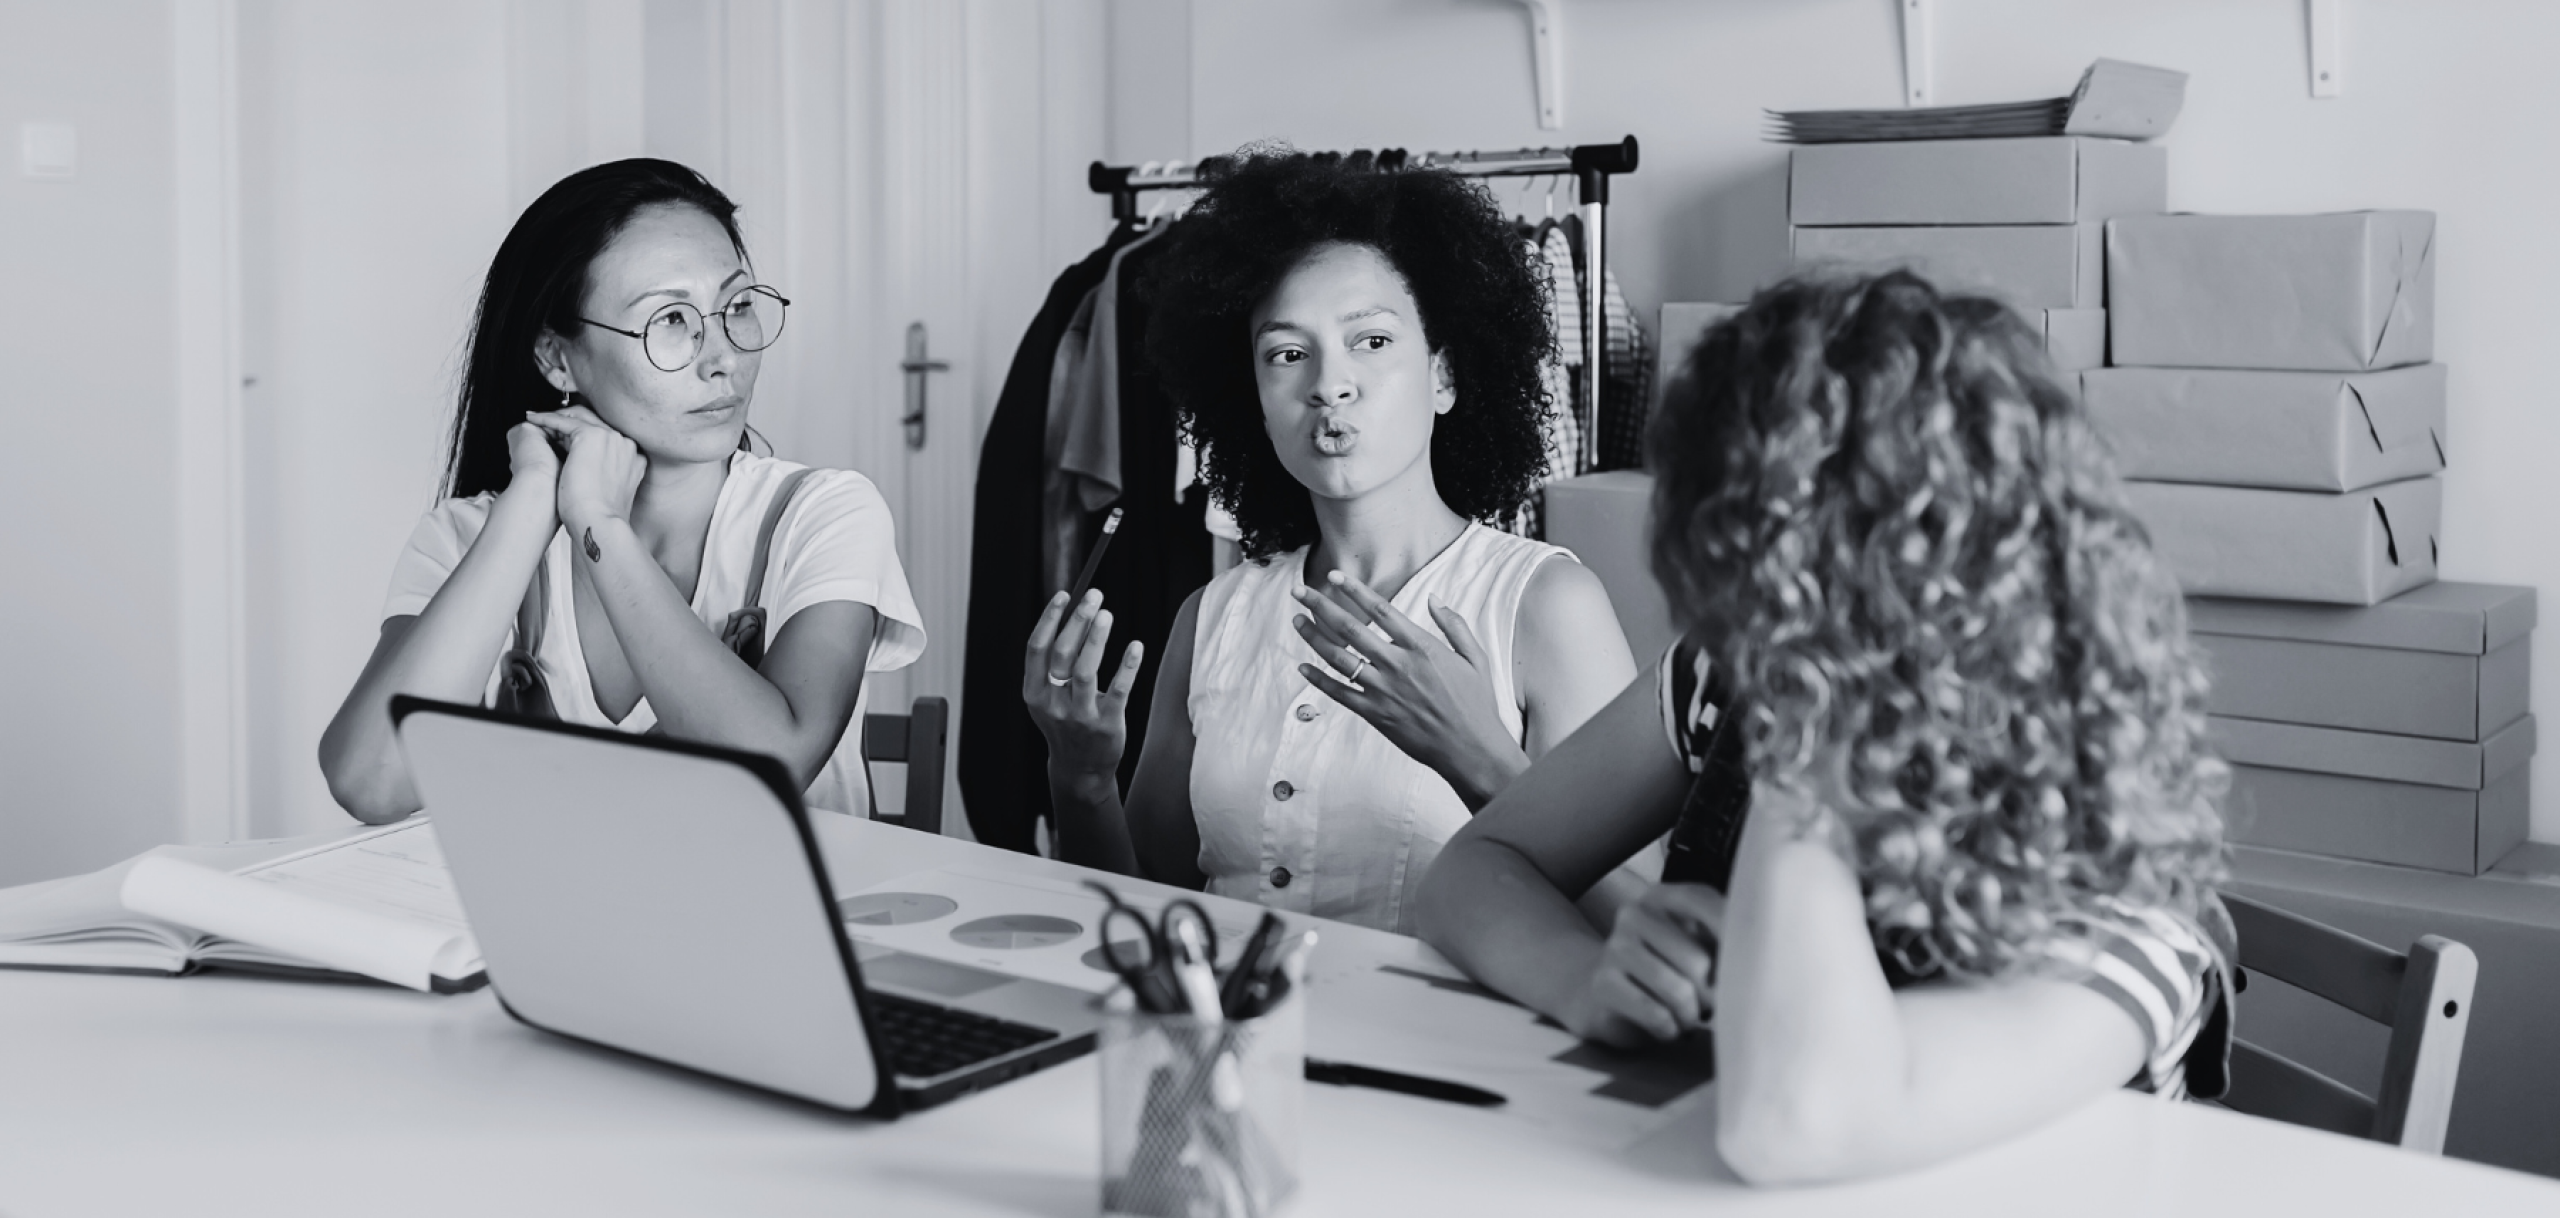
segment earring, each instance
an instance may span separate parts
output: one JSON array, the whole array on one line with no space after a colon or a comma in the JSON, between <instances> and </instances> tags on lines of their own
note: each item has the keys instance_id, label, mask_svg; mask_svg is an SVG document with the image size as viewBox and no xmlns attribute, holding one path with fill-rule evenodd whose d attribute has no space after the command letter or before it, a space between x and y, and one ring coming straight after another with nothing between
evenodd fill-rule
<instances>
[{"instance_id":1,"label":"earring","mask_svg":"<svg viewBox=\"0 0 2560 1218\"><path fill-rule=\"evenodd\" d=\"M565 410L571 406L574 395L571 391L564 390L562 394L560 408Z\"/></svg>"}]
</instances>

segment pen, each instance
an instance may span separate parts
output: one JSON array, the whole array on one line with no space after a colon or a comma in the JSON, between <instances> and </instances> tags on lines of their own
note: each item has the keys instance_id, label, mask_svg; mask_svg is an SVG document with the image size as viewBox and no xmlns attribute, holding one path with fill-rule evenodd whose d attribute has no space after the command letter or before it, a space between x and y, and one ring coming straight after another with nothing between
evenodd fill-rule
<instances>
[{"instance_id":1,"label":"pen","mask_svg":"<svg viewBox=\"0 0 2560 1218\"><path fill-rule=\"evenodd\" d=\"M1067 603L1071 606L1081 599L1090 587L1104 555L1122 520L1123 508L1115 507L1108 512L1097 541L1068 595Z\"/></svg>"},{"instance_id":2,"label":"pen","mask_svg":"<svg viewBox=\"0 0 2560 1218\"><path fill-rule=\"evenodd\" d=\"M1263 958L1275 934L1280 931L1282 924L1277 916L1267 911L1262 916L1220 988L1220 1004L1230 1019L1247 1017L1246 1004L1248 997L1268 988Z\"/></svg>"},{"instance_id":3,"label":"pen","mask_svg":"<svg viewBox=\"0 0 2560 1218\"><path fill-rule=\"evenodd\" d=\"M1508 1101L1503 1095L1462 1083L1413 1075L1372 1067L1308 1057L1304 1061L1304 1076L1308 1081L1343 1086L1360 1086L1479 1107L1503 1106Z\"/></svg>"},{"instance_id":4,"label":"pen","mask_svg":"<svg viewBox=\"0 0 2560 1218\"><path fill-rule=\"evenodd\" d=\"M1193 1017L1212 1023L1222 1022L1224 1017L1206 944L1200 936L1198 924L1187 919L1170 919L1168 928L1172 941L1174 974Z\"/></svg>"}]
</instances>

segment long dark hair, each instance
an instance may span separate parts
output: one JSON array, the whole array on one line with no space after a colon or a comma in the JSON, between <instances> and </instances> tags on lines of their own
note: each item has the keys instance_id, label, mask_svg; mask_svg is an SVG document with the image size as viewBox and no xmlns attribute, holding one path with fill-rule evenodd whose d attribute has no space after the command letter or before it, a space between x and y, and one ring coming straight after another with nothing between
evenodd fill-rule
<instances>
[{"instance_id":1,"label":"long dark hair","mask_svg":"<svg viewBox=\"0 0 2560 1218\"><path fill-rule=\"evenodd\" d=\"M545 329L569 337L583 328L579 316L592 261L641 209L662 204L695 207L720 223L742 258L746 252L732 201L695 170L663 159L631 158L582 169L553 185L525 210L496 251L479 298L449 442L443 494L457 498L505 490L512 476L506 434L531 412L556 408L558 395L542 375L534 359L535 343Z\"/></svg>"}]
</instances>

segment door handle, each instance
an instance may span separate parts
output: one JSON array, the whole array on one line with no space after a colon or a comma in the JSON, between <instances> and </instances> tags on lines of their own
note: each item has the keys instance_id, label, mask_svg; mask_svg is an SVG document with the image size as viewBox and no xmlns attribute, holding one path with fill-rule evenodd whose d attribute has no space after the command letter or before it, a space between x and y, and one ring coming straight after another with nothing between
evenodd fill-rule
<instances>
[{"instance_id":1,"label":"door handle","mask_svg":"<svg viewBox=\"0 0 2560 1218\"><path fill-rule=\"evenodd\" d=\"M924 322L916 321L908 325L905 336L905 357L899 365L906 378L905 411L901 418L907 449L920 452L926 445L927 432L928 373L949 370L949 362L928 358L928 333Z\"/></svg>"}]
</instances>

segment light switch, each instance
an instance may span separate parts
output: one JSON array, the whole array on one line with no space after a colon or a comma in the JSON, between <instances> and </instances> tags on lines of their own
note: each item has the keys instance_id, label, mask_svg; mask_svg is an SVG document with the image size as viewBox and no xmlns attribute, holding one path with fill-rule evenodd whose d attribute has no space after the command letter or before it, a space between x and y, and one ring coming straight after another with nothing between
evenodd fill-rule
<instances>
[{"instance_id":1,"label":"light switch","mask_svg":"<svg viewBox=\"0 0 2560 1218\"><path fill-rule=\"evenodd\" d=\"M75 126L66 122L27 121L21 124L21 160L23 177L44 179L68 179L75 176L77 164L77 143Z\"/></svg>"}]
</instances>

